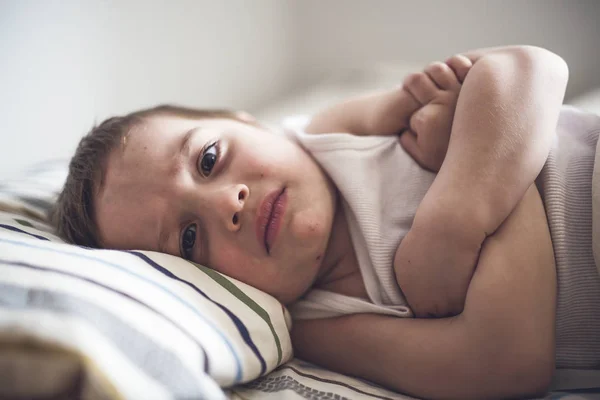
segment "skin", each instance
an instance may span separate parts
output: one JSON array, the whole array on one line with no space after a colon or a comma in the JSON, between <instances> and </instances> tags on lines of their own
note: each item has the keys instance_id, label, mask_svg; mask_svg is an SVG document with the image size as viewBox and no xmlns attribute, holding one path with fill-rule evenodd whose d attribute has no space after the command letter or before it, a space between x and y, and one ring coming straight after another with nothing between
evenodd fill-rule
<instances>
[{"instance_id":1,"label":"skin","mask_svg":"<svg viewBox=\"0 0 600 400\"><path fill-rule=\"evenodd\" d=\"M112 152L107 163L105 178L96 195L96 217L103 246L109 248L154 250L180 256L182 235L191 226L196 226L196 239L189 258L196 263L200 263L271 294L285 304L297 299L322 275L328 272L350 249L349 236L335 233L346 229L340 212L336 212L337 193L331 182L309 155L286 137L257 126L228 119L191 120L172 116L161 116L152 118L128 134L124 145ZM267 194L286 187L287 205L280 231L269 253L255 235L256 215L260 203ZM203 157L203 150L217 139L219 144L217 161L203 173L198 166ZM194 129L188 149L181 152L182 141L190 129ZM208 153L215 154L213 147Z\"/></svg>"}]
</instances>

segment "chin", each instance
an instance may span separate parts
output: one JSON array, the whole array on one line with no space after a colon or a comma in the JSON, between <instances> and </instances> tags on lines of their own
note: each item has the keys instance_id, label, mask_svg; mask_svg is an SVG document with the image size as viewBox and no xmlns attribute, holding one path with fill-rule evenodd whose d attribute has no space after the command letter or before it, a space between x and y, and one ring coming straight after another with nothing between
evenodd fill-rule
<instances>
[{"instance_id":1,"label":"chin","mask_svg":"<svg viewBox=\"0 0 600 400\"><path fill-rule=\"evenodd\" d=\"M309 279L290 278L287 279L288 285L283 285L279 286L276 290L272 291L266 291L284 305L288 305L294 302L300 298L311 289L314 279ZM300 281L307 281L306 284L301 284Z\"/></svg>"},{"instance_id":2,"label":"chin","mask_svg":"<svg viewBox=\"0 0 600 400\"><path fill-rule=\"evenodd\" d=\"M278 296L274 296L277 300L285 306L287 306L293 303L302 297L310 288L310 287L304 290L297 293L290 293L282 294Z\"/></svg>"}]
</instances>

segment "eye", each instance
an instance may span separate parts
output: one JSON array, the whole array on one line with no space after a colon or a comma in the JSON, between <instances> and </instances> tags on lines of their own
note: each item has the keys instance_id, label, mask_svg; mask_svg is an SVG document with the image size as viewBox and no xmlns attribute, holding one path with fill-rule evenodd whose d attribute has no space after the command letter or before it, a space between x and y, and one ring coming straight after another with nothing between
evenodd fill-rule
<instances>
[{"instance_id":1,"label":"eye","mask_svg":"<svg viewBox=\"0 0 600 400\"><path fill-rule=\"evenodd\" d=\"M198 169L206 178L210 175L218 159L219 155L219 151L218 142L214 142L203 150L201 155L198 161Z\"/></svg>"},{"instance_id":2,"label":"eye","mask_svg":"<svg viewBox=\"0 0 600 400\"><path fill-rule=\"evenodd\" d=\"M194 246L196 240L197 226L194 224L185 228L181 235L180 253L182 257L188 260L192 259L192 254Z\"/></svg>"}]
</instances>

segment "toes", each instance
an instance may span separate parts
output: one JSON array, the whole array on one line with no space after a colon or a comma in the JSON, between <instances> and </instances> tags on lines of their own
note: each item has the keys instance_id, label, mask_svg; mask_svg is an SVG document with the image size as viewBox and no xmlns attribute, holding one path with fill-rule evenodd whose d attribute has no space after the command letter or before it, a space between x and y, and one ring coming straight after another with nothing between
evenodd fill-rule
<instances>
[{"instance_id":1,"label":"toes","mask_svg":"<svg viewBox=\"0 0 600 400\"><path fill-rule=\"evenodd\" d=\"M404 81L403 85L409 93L413 95L422 105L426 104L432 100L438 91L436 84L424 73L414 73L407 76Z\"/></svg>"},{"instance_id":2,"label":"toes","mask_svg":"<svg viewBox=\"0 0 600 400\"><path fill-rule=\"evenodd\" d=\"M440 89L445 90L460 90L461 85L456 75L452 69L445 63L441 62L435 62L426 67L424 71Z\"/></svg>"},{"instance_id":3,"label":"toes","mask_svg":"<svg viewBox=\"0 0 600 400\"><path fill-rule=\"evenodd\" d=\"M473 65L470 59L463 55L455 55L446 60L446 64L453 70L460 83L464 81L468 72Z\"/></svg>"}]
</instances>

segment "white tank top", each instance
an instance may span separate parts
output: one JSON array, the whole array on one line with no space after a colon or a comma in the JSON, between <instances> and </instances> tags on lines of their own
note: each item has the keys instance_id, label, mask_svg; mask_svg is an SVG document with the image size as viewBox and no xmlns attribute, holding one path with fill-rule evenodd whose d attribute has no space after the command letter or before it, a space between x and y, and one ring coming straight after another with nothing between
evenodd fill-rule
<instances>
[{"instance_id":1,"label":"white tank top","mask_svg":"<svg viewBox=\"0 0 600 400\"><path fill-rule=\"evenodd\" d=\"M436 175L421 168L403 149L395 136L357 136L345 133L305 134L304 129L309 121L307 117L294 117L283 122L286 134L293 138L311 154L331 178L341 194L352 241L366 289L372 302L314 288L290 308L293 318L302 319L322 318L362 312L372 312L404 317L413 316L395 279L393 261L396 249L410 228L418 206ZM600 117L563 106L559 120L555 145L536 183L545 204L557 265L558 296L556 330L558 368L600 368L600 278L592 252L592 177L597 142L600 131Z\"/></svg>"}]
</instances>

